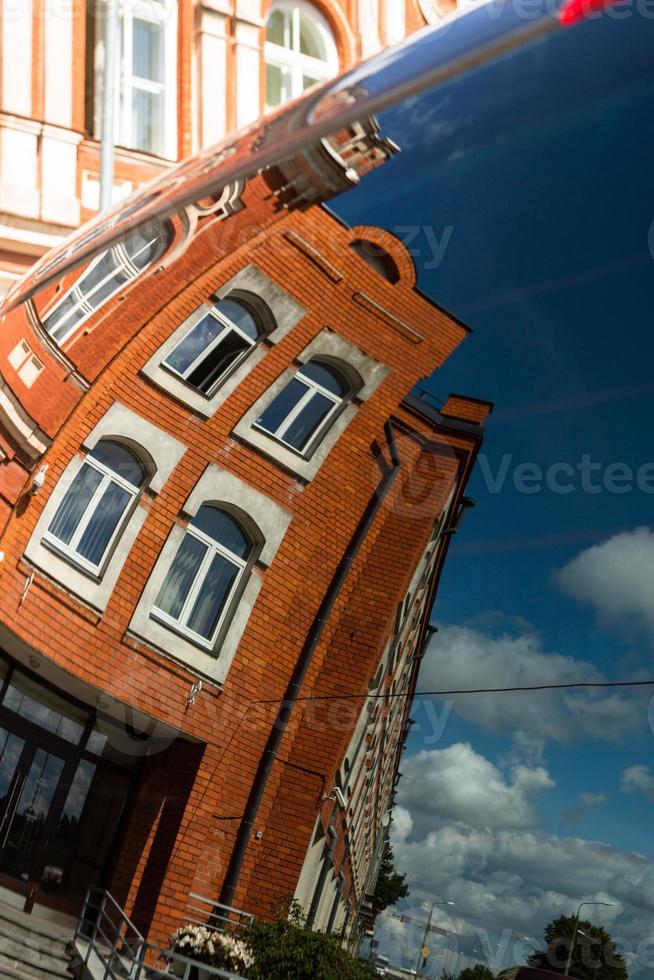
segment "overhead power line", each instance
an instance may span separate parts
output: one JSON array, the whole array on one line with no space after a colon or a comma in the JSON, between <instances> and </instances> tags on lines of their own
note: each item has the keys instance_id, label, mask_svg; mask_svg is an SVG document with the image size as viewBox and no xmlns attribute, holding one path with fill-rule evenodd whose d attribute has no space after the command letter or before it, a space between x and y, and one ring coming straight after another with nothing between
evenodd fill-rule
<instances>
[{"instance_id":1,"label":"overhead power line","mask_svg":"<svg viewBox=\"0 0 654 980\"><path fill-rule=\"evenodd\" d=\"M364 699L368 700L381 699L387 700L400 698L439 697L458 695L469 695L503 693L534 692L554 690L619 688L636 687L654 687L654 679L648 680L580 682L573 682L554 684L546 684L483 688L469 688L393 693L367 693L300 696L292 699L271 699L254 701L249 704L284 704L290 701L310 701L353 700Z\"/></svg>"}]
</instances>

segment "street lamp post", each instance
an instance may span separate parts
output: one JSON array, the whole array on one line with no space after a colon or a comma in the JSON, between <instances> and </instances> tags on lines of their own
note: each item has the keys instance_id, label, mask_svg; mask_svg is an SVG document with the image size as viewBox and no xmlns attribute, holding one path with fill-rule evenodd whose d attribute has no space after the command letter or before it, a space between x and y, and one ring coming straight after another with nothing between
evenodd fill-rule
<instances>
[{"instance_id":1,"label":"street lamp post","mask_svg":"<svg viewBox=\"0 0 654 980\"><path fill-rule=\"evenodd\" d=\"M571 943L568 956L565 970L565 974L568 975L571 968L575 942L579 930L578 928L581 909L586 906L595 906L616 907L616 903L596 902L581 902L577 910Z\"/></svg>"},{"instance_id":2,"label":"street lamp post","mask_svg":"<svg viewBox=\"0 0 654 980\"><path fill-rule=\"evenodd\" d=\"M419 978L422 974L422 970L423 960L427 958L423 956L423 949L426 948L426 944L431 926L434 908L437 906L447 905L452 907L455 903L452 901L436 901L431 903L429 914L425 928L420 949L416 967L416 978Z\"/></svg>"}]
</instances>

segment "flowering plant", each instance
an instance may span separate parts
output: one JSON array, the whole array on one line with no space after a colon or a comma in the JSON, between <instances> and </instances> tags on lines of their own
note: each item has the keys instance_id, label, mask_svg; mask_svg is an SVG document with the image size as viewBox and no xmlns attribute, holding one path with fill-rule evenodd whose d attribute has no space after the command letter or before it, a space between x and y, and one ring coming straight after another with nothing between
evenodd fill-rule
<instances>
[{"instance_id":1,"label":"flowering plant","mask_svg":"<svg viewBox=\"0 0 654 980\"><path fill-rule=\"evenodd\" d=\"M234 973L243 972L252 964L253 959L248 947L243 941L228 933L220 933L202 925L186 924L179 927L170 938L169 946L172 951L202 963L224 969Z\"/></svg>"}]
</instances>

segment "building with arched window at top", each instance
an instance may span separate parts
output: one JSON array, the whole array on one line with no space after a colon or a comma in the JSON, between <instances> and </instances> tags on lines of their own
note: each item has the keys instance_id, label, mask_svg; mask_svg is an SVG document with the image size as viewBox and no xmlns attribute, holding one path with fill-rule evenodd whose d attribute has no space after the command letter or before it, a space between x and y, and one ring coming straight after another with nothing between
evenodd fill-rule
<instances>
[{"instance_id":1,"label":"building with arched window at top","mask_svg":"<svg viewBox=\"0 0 654 980\"><path fill-rule=\"evenodd\" d=\"M429 634L430 610L450 539L466 503L464 492L491 405L454 395L438 410L410 392L421 377L444 362L468 330L417 289L413 258L395 235L375 226L346 227L322 204L384 162L398 149L366 118L243 179L222 183L220 154L187 161L115 217L115 225L97 222L42 262L18 284L4 307L0 344L0 899L38 915L77 915L89 887L107 889L141 932L162 945L181 921L217 904L264 915L294 893L313 927L346 935L368 923L417 673ZM185 202L163 209L177 186L184 187ZM244 136L233 154L247 156L253 137Z\"/></svg>"},{"instance_id":2,"label":"building with arched window at top","mask_svg":"<svg viewBox=\"0 0 654 980\"><path fill-rule=\"evenodd\" d=\"M456 0L244 0L118 0L120 58L113 110L115 145L114 201L120 200L188 154L211 145L310 88L450 11ZM0 296L40 256L98 210L99 190L102 78L105 65L106 0L46 7L41 14L31 5L2 0L0 14Z\"/></svg>"}]
</instances>

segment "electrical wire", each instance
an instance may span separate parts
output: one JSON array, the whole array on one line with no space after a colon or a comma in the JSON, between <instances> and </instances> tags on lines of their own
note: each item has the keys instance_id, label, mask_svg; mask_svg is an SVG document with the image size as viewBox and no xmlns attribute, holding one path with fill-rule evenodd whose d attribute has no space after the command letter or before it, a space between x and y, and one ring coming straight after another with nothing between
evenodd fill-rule
<instances>
[{"instance_id":1,"label":"electrical wire","mask_svg":"<svg viewBox=\"0 0 654 980\"><path fill-rule=\"evenodd\" d=\"M481 688L467 688L457 689L391 693L368 693L300 696L289 700L296 701L311 701L350 700L365 699L369 700L382 699L387 700L401 698L440 697L456 695L468 695L504 693L533 692L555 690L582 689L598 689L626 687L654 687L654 680L650 680L579 682L571 682L555 684L526 685L503 687ZM282 699L250 701L250 705L277 704L283 705L289 702Z\"/></svg>"}]
</instances>

